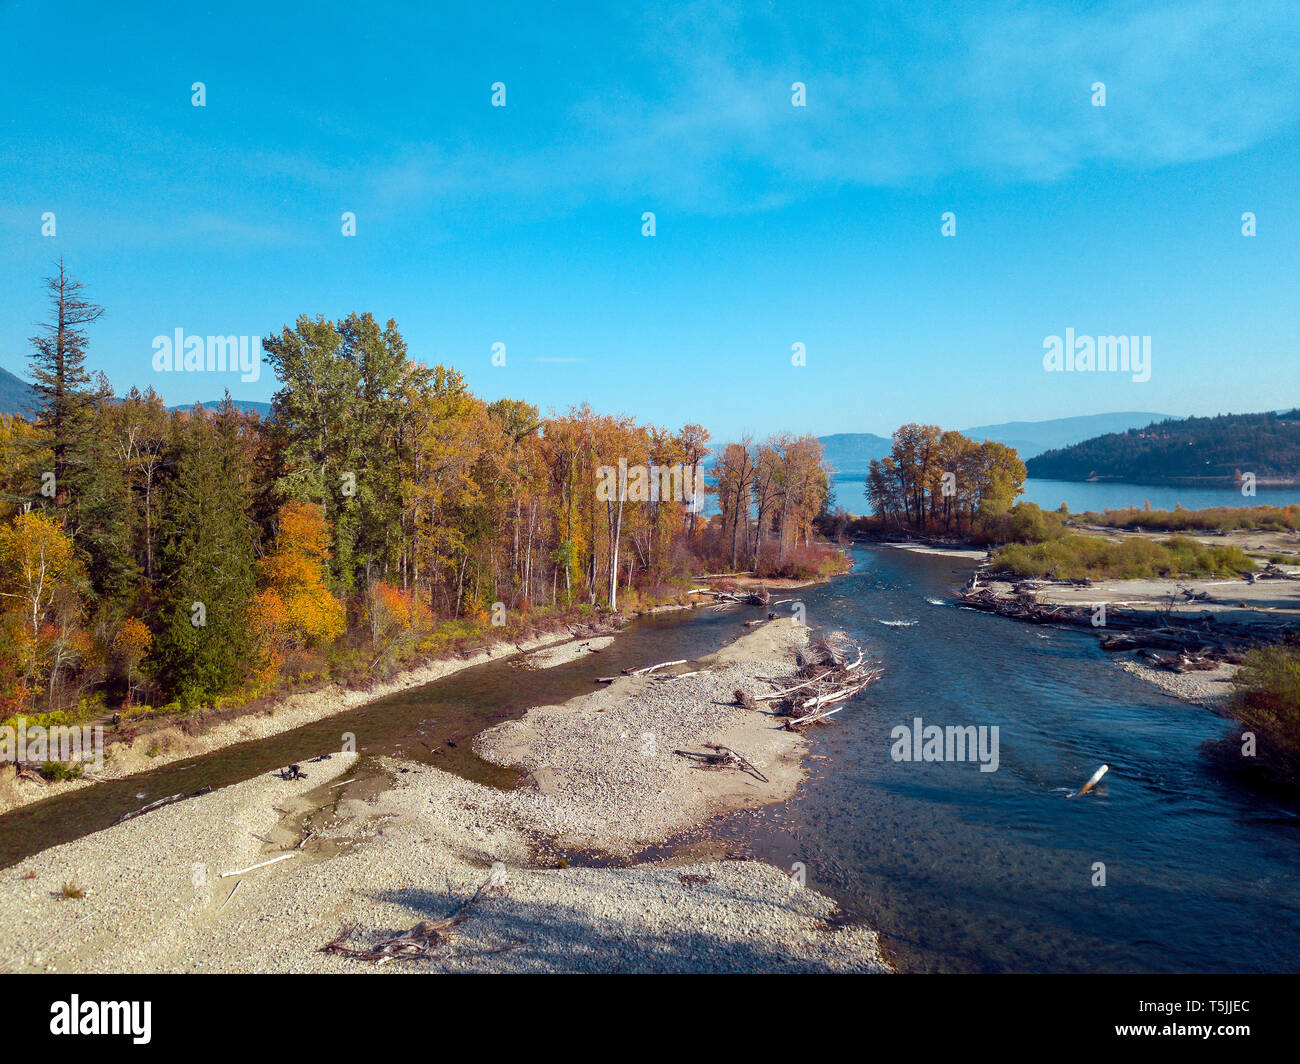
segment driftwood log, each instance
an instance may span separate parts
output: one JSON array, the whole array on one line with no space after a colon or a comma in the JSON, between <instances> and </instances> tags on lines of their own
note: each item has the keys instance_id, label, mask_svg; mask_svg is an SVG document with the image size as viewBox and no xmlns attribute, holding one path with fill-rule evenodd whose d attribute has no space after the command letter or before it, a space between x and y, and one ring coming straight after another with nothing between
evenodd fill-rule
<instances>
[{"instance_id":1,"label":"driftwood log","mask_svg":"<svg viewBox=\"0 0 1300 1064\"><path fill-rule=\"evenodd\" d=\"M792 729L817 723L837 713L844 707L830 708L848 700L879 678L882 669L866 664L863 649L842 633L825 634L819 631L810 637L808 653L796 655L799 672L790 676L761 678L778 689L772 692L756 696L742 689L735 691L735 703L753 711L771 703L773 714L786 718L784 727Z\"/></svg>"},{"instance_id":2,"label":"driftwood log","mask_svg":"<svg viewBox=\"0 0 1300 1064\"><path fill-rule=\"evenodd\" d=\"M494 883L490 875L468 900L443 919L422 921L405 933L380 941L366 949L352 947L349 942L357 929L355 924L344 925L337 936L320 948L319 952L344 956L367 961L380 965L396 960L439 959L442 949L452 941L455 928L467 920L473 908ZM491 952L499 952L520 947L523 943L513 942Z\"/></svg>"},{"instance_id":3,"label":"driftwood log","mask_svg":"<svg viewBox=\"0 0 1300 1064\"><path fill-rule=\"evenodd\" d=\"M206 786L195 792L176 794L156 801L145 806L122 815L114 821L114 825L122 823L158 809L192 797L198 797L212 792L212 787Z\"/></svg>"},{"instance_id":4,"label":"driftwood log","mask_svg":"<svg viewBox=\"0 0 1300 1064\"><path fill-rule=\"evenodd\" d=\"M763 782L770 782L766 776L748 759L736 751L726 746L712 743L705 744L708 753L683 750L673 750L676 755L693 759L712 767L736 767L754 776Z\"/></svg>"}]
</instances>

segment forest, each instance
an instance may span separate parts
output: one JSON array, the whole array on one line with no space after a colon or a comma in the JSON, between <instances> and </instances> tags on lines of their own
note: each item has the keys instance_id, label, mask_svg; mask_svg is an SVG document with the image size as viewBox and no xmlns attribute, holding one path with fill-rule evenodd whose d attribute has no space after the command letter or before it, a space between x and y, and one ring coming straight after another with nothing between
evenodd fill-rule
<instances>
[{"instance_id":1,"label":"forest","mask_svg":"<svg viewBox=\"0 0 1300 1064\"><path fill-rule=\"evenodd\" d=\"M1027 461L1028 474L1036 478L1078 481L1093 478L1153 484L1168 482L1238 483L1244 473L1252 473L1259 479L1294 481L1300 476L1300 409L1284 413L1230 414L1209 418L1172 419L1125 432L1102 435L1062 449L1048 451Z\"/></svg>"},{"instance_id":2,"label":"forest","mask_svg":"<svg viewBox=\"0 0 1300 1064\"><path fill-rule=\"evenodd\" d=\"M414 360L395 322L354 313L339 321L303 316L262 343L279 385L266 420L226 399L217 409L168 410L153 389L116 395L107 377L86 368L91 327L104 313L60 264L47 283L50 313L34 339L30 373L37 395L34 417L0 417L0 719L35 713L46 723L69 723L112 711L128 717L243 702L296 685L333 680L362 683L420 655L454 651L481 640L682 597L695 573L742 563L762 575L817 575L842 562L841 554L812 540L813 523L828 501L828 477L816 439L781 437L723 445L708 492L718 494L722 512L709 518L692 488L712 456L709 432L696 423L671 430L579 406L546 416L522 400L482 401L454 368ZM628 492L627 470L673 469L672 491ZM617 491L600 490L612 467L624 481Z\"/></svg>"}]
</instances>

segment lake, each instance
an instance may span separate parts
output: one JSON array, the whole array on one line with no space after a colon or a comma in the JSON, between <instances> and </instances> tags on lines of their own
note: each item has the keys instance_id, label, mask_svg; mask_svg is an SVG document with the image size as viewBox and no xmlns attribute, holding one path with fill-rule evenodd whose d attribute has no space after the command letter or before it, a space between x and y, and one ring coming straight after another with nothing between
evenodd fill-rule
<instances>
[{"instance_id":1,"label":"lake","mask_svg":"<svg viewBox=\"0 0 1300 1064\"><path fill-rule=\"evenodd\" d=\"M1073 482L1030 478L1026 481L1021 500L1035 503L1044 509L1057 509L1064 501L1072 513L1134 507L1141 509L1148 501L1152 510L1172 510L1179 504L1188 509L1266 505L1282 506L1300 503L1300 487L1258 488L1255 497L1248 498L1232 487L1180 487L1164 485L1141 485L1111 482ZM866 475L862 473L837 473L832 476L837 505L855 514L870 513L870 508L864 496Z\"/></svg>"}]
</instances>

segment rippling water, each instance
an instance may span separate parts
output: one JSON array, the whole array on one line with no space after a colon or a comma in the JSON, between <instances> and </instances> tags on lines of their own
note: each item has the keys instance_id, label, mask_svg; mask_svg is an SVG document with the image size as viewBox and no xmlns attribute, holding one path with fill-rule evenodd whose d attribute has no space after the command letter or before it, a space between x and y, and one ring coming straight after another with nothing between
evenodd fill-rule
<instances>
[{"instance_id":1,"label":"rippling water","mask_svg":"<svg viewBox=\"0 0 1300 1064\"><path fill-rule=\"evenodd\" d=\"M727 817L719 832L784 868L803 861L809 886L831 893L883 931L900 968L923 971L1292 971L1300 969L1300 820L1295 809L1260 798L1210 768L1199 746L1226 733L1225 719L1165 696L1108 662L1090 633L1049 630L943 604L966 577L951 559L886 549L856 551L854 574L805 595L809 623L846 628L884 662L884 675L830 725L812 732L813 777L787 807ZM919 716L928 724L1000 726L1000 768L983 774L975 764L893 762L890 730ZM1066 800L1102 762L1112 767L1094 795ZM1107 886L1092 887L1093 863L1104 862ZM908 628L876 623L916 619Z\"/></svg>"}]
</instances>

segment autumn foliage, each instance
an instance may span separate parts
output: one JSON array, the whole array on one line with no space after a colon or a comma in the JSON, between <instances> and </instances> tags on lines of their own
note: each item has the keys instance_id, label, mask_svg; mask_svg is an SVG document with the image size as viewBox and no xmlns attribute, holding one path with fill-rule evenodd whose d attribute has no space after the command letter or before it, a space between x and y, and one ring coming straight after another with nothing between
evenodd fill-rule
<instances>
[{"instance_id":1,"label":"autumn foliage","mask_svg":"<svg viewBox=\"0 0 1300 1064\"><path fill-rule=\"evenodd\" d=\"M261 563L262 589L255 595L250 613L252 629L266 660L275 668L282 664L287 654L314 645L330 643L344 631L345 619L343 607L325 584L325 574L329 556L329 528L319 507L299 502L288 502L277 513L278 532L274 549Z\"/></svg>"},{"instance_id":2,"label":"autumn foliage","mask_svg":"<svg viewBox=\"0 0 1300 1064\"><path fill-rule=\"evenodd\" d=\"M214 408L169 409L154 391L117 393L85 364L93 326L102 314L62 265L48 284L50 313L33 345L36 416L0 418L0 712L102 712L123 704L183 710L321 677L357 679L431 651L538 623L546 613L569 618L681 594L724 548L778 571L807 569L811 521L825 501L827 480L815 439L772 440L754 454L758 475L739 487L723 477L725 532L693 491L713 453L702 425L673 429L597 412L585 404L545 414L519 398L484 402L454 368L413 358L396 323L356 312L338 320L302 316L262 341L279 386L268 419L238 408L228 397ZM690 489L637 491L649 481Z\"/></svg>"}]
</instances>

